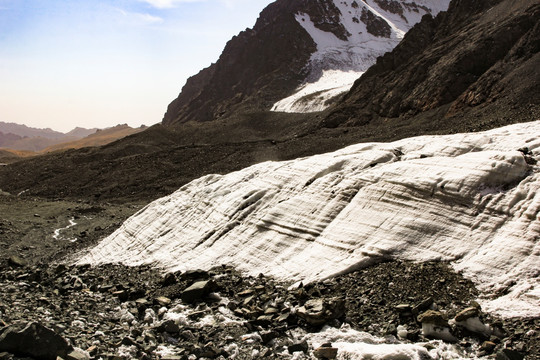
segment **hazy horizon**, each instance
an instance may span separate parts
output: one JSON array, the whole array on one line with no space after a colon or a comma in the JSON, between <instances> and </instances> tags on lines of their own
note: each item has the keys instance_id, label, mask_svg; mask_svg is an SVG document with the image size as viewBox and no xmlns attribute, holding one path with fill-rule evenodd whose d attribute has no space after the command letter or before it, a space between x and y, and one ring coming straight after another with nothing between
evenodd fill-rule
<instances>
[{"instance_id":1,"label":"hazy horizon","mask_svg":"<svg viewBox=\"0 0 540 360\"><path fill-rule=\"evenodd\" d=\"M57 0L46 1L40 0L0 0L0 99L0 121L16 123L38 128L48 128L66 133L76 127L103 128L125 123L133 127L156 124L161 121L168 104L177 97L186 80L218 59L227 41L241 31L254 25L259 13L272 0L106 0L100 1L76 0L68 2Z\"/></svg>"}]
</instances>

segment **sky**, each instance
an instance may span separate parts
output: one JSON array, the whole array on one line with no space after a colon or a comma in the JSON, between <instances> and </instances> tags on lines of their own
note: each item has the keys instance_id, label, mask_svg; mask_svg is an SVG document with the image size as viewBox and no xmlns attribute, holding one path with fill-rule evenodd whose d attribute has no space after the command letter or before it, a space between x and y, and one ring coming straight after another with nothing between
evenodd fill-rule
<instances>
[{"instance_id":1,"label":"sky","mask_svg":"<svg viewBox=\"0 0 540 360\"><path fill-rule=\"evenodd\" d=\"M273 0L0 0L0 121L17 123L39 128L51 128L58 131L66 132L76 127L103 128L126 123L131 126L151 125L161 121L169 103L176 98L188 78L217 60L228 40L241 31L253 26L259 14Z\"/></svg>"}]
</instances>

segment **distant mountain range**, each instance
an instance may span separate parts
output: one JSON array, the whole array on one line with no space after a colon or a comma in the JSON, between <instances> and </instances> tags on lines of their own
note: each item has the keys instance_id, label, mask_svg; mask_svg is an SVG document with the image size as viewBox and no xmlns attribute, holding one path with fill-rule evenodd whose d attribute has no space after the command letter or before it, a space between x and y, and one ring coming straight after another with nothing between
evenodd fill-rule
<instances>
[{"instance_id":1,"label":"distant mountain range","mask_svg":"<svg viewBox=\"0 0 540 360\"><path fill-rule=\"evenodd\" d=\"M132 128L125 124L101 130L97 128L88 129L77 127L67 133L63 133L48 129L43 129L33 128L23 125L12 123L0 122L0 146L4 151L4 156L0 156L0 159L11 160L21 157L26 157L34 155L38 153L44 153L63 150L73 148L79 148L89 146L98 146L103 145L123 137L142 131L146 127L136 128ZM9 152L9 156L5 154Z\"/></svg>"},{"instance_id":2,"label":"distant mountain range","mask_svg":"<svg viewBox=\"0 0 540 360\"><path fill-rule=\"evenodd\" d=\"M21 137L39 137L49 139L60 139L74 137L80 138L85 137L97 131L97 128L89 129L78 127L75 128L69 132L65 133L55 131L49 128L42 129L29 127L25 125L13 123L9 123L0 121L0 132L7 134L13 134L17 135Z\"/></svg>"}]
</instances>

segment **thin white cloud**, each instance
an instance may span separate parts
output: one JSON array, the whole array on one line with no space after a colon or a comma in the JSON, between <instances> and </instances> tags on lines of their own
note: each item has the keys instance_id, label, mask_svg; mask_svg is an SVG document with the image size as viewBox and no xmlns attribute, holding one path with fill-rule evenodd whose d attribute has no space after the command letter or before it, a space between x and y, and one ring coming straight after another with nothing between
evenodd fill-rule
<instances>
[{"instance_id":1,"label":"thin white cloud","mask_svg":"<svg viewBox=\"0 0 540 360\"><path fill-rule=\"evenodd\" d=\"M156 16L145 13L129 12L121 9L117 9L125 18L135 22L147 25L163 23L164 21L165 20L160 17Z\"/></svg>"},{"instance_id":2,"label":"thin white cloud","mask_svg":"<svg viewBox=\"0 0 540 360\"><path fill-rule=\"evenodd\" d=\"M198 2L203 2L207 0L138 0L147 3L156 8L161 9L175 8L177 5L181 3Z\"/></svg>"}]
</instances>

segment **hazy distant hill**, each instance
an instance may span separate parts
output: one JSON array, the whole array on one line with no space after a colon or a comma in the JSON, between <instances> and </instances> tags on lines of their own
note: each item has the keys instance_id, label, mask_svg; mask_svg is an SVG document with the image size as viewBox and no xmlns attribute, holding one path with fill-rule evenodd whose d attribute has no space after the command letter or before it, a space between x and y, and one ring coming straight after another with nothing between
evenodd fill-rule
<instances>
[{"instance_id":1,"label":"hazy distant hill","mask_svg":"<svg viewBox=\"0 0 540 360\"><path fill-rule=\"evenodd\" d=\"M5 133L0 131L0 147L7 147L14 143L15 142L19 141L23 138L21 136L11 133Z\"/></svg>"},{"instance_id":2,"label":"hazy distant hill","mask_svg":"<svg viewBox=\"0 0 540 360\"><path fill-rule=\"evenodd\" d=\"M97 131L98 128L88 129L77 127L67 133L58 132L48 128L44 129L34 128L19 124L13 123L0 122L0 147L16 150L37 152L54 145L61 143L74 141L85 137Z\"/></svg>"},{"instance_id":3,"label":"hazy distant hill","mask_svg":"<svg viewBox=\"0 0 540 360\"><path fill-rule=\"evenodd\" d=\"M12 162L22 157L34 156L43 153L59 151L70 149L75 149L92 146L99 146L104 145L129 135L137 133L145 129L145 127L136 128L132 128L125 124L101 130L96 128L92 129L87 129L78 127L65 134L54 132L56 137L52 138L53 134L50 130L35 129L22 125L7 123L0 123L5 130L12 130L19 133L14 133L10 132L6 133L0 131L0 148L4 151L0 156L0 162ZM40 133L46 136L29 136L23 134L37 134Z\"/></svg>"},{"instance_id":4,"label":"hazy distant hill","mask_svg":"<svg viewBox=\"0 0 540 360\"><path fill-rule=\"evenodd\" d=\"M145 126L138 128L133 128L125 124L117 125L117 126L101 130L99 129L96 131L81 139L65 142L50 146L41 151L45 153L56 151L94 146L102 146L119 139L139 132L144 130ZM81 130L87 130L82 128L79 133L85 133ZM77 128L74 131L81 128Z\"/></svg>"},{"instance_id":5,"label":"hazy distant hill","mask_svg":"<svg viewBox=\"0 0 540 360\"><path fill-rule=\"evenodd\" d=\"M78 127L77 127L65 134L68 137L72 137L83 138L95 133L101 129L95 128L89 129Z\"/></svg>"},{"instance_id":6,"label":"hazy distant hill","mask_svg":"<svg viewBox=\"0 0 540 360\"><path fill-rule=\"evenodd\" d=\"M67 135L63 133L55 131L49 128L44 129L32 128L25 125L11 123L1 122L0 120L0 132L7 134L11 133L23 137L40 137L50 139L58 139L65 138Z\"/></svg>"}]
</instances>

